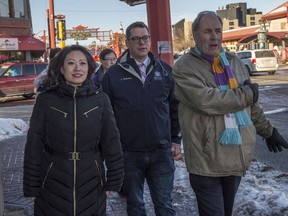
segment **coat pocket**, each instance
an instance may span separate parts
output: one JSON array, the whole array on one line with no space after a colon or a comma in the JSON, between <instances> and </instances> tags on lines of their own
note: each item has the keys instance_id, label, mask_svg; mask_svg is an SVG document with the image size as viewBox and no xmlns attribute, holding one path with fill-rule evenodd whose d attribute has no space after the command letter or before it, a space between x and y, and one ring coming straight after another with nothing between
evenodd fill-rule
<instances>
[{"instance_id":1,"label":"coat pocket","mask_svg":"<svg viewBox=\"0 0 288 216\"><path fill-rule=\"evenodd\" d=\"M214 128L208 128L208 130L206 134L204 148L204 152L206 153L210 153L213 145L215 144L215 137L213 132L214 130Z\"/></svg>"},{"instance_id":2,"label":"coat pocket","mask_svg":"<svg viewBox=\"0 0 288 216\"><path fill-rule=\"evenodd\" d=\"M103 183L103 175L104 175L102 171L102 169L100 165L96 159L95 162L98 174L99 174L101 186L105 185Z\"/></svg>"},{"instance_id":3,"label":"coat pocket","mask_svg":"<svg viewBox=\"0 0 288 216\"><path fill-rule=\"evenodd\" d=\"M88 118L88 115L92 113L92 112L97 110L99 107L100 106L95 106L97 107L94 107L87 111L82 114L87 118Z\"/></svg>"},{"instance_id":4,"label":"coat pocket","mask_svg":"<svg viewBox=\"0 0 288 216\"><path fill-rule=\"evenodd\" d=\"M53 163L52 161L48 167L47 172L46 170L46 175L44 177L42 184L42 188L46 187L45 186L45 183L49 173L53 165Z\"/></svg>"}]
</instances>

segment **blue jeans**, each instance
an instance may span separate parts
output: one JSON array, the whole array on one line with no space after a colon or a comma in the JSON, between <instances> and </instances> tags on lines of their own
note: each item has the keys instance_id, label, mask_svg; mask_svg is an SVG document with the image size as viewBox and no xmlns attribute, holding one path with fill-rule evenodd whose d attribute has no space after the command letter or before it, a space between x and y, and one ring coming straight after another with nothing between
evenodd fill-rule
<instances>
[{"instance_id":1,"label":"blue jeans","mask_svg":"<svg viewBox=\"0 0 288 216\"><path fill-rule=\"evenodd\" d=\"M235 198L239 185L241 181L241 177L237 176L217 177L210 177L197 175L189 173L189 176L191 185L196 196L197 200L198 208L200 216L231 216L233 211L233 207Z\"/></svg>"},{"instance_id":2,"label":"blue jeans","mask_svg":"<svg viewBox=\"0 0 288 216\"><path fill-rule=\"evenodd\" d=\"M129 216L146 216L145 206L143 198L144 188L144 183L146 179L154 206L156 216L174 216L175 214L172 203L172 194L174 179L174 172L175 168L171 148L166 148L164 149L159 149L147 152L139 152L125 151L123 152L124 158L124 168L125 174L123 190L127 197L127 212Z\"/></svg>"}]
</instances>

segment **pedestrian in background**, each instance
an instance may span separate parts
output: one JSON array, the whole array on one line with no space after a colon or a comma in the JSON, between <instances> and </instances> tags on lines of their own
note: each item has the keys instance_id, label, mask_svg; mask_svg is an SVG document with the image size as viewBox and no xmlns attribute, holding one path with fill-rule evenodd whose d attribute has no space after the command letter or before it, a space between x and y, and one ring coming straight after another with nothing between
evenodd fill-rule
<instances>
[{"instance_id":1,"label":"pedestrian in background","mask_svg":"<svg viewBox=\"0 0 288 216\"><path fill-rule=\"evenodd\" d=\"M49 64L36 78L34 81L35 92L37 96L39 93L39 89L40 91L42 90L38 88L43 85L45 80L47 79L47 73L49 66ZM51 61L55 56L55 55L61 51L61 48L51 48L49 51L49 61ZM43 90L43 87L42 88Z\"/></svg>"},{"instance_id":2,"label":"pedestrian in background","mask_svg":"<svg viewBox=\"0 0 288 216\"><path fill-rule=\"evenodd\" d=\"M45 215L70 216L81 215L89 216L93 215L102 216L106 215L106 192L119 191L122 185L124 176L123 167L123 158L118 130L108 96L92 83L91 77L96 67L94 59L87 49L78 45L64 47L50 62L48 73L51 85L37 97L33 110L27 137L24 159L24 175L23 186L24 196L35 198L34 211L35 215Z\"/></svg>"},{"instance_id":3,"label":"pedestrian in background","mask_svg":"<svg viewBox=\"0 0 288 216\"><path fill-rule=\"evenodd\" d=\"M110 67L111 66L115 64L117 60L116 55L116 53L111 49L105 49L103 50L102 50L99 56L101 64L97 69L95 74L94 75L92 79L93 79L93 83L96 85L100 85L103 77L105 73Z\"/></svg>"},{"instance_id":4,"label":"pedestrian in background","mask_svg":"<svg viewBox=\"0 0 288 216\"><path fill-rule=\"evenodd\" d=\"M128 26L126 32L126 44L128 48L104 76L102 82L103 91L109 95L116 119L120 134L124 158L124 170L125 174L123 190L127 197L127 211L129 216L146 215L143 197L144 183L146 179L155 209L155 214L159 216L170 216L175 215L172 203L172 194L175 168L173 158L180 159L180 142L181 138L178 120L178 102L175 98L174 93L174 81L171 74L172 69L169 65L155 57L150 51L151 42L148 27L142 22L135 22Z\"/></svg>"},{"instance_id":5,"label":"pedestrian in background","mask_svg":"<svg viewBox=\"0 0 288 216\"><path fill-rule=\"evenodd\" d=\"M270 151L278 152L288 147L287 143L265 116L258 100L258 85L250 82L249 73L239 58L234 53L225 53L222 47L222 20L215 12L203 11L195 19L192 26L193 35L196 45L190 52L182 56L176 63L173 69L173 75L175 79L176 90L175 94L179 100L179 118L183 139L185 160L190 179L190 183L196 195L200 216L228 216L232 215L234 201L241 179L245 174L251 163L256 139L256 133L265 139Z\"/></svg>"}]
</instances>

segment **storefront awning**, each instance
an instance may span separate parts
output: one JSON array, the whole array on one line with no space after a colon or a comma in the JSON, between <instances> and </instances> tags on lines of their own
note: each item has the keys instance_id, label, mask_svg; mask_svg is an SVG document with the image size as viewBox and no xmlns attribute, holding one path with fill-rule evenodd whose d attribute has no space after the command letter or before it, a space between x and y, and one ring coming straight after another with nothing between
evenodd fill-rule
<instances>
[{"instance_id":1,"label":"storefront awning","mask_svg":"<svg viewBox=\"0 0 288 216\"><path fill-rule=\"evenodd\" d=\"M268 40L270 38L275 38L279 40L283 40L287 39L285 37L285 32L268 32L266 33L267 35ZM247 43L251 41L252 40L257 40L257 34L259 33L253 33L255 34L251 34L241 38L242 39L238 40L238 43Z\"/></svg>"},{"instance_id":2,"label":"storefront awning","mask_svg":"<svg viewBox=\"0 0 288 216\"><path fill-rule=\"evenodd\" d=\"M1 42L3 40L4 42L9 40L18 41L18 51L44 51L46 50L46 46L45 43L37 39L32 36L20 36L4 35L0 35ZM12 50L16 50L13 48L14 49L9 49L9 43L5 44L2 46L7 48L7 51Z\"/></svg>"}]
</instances>

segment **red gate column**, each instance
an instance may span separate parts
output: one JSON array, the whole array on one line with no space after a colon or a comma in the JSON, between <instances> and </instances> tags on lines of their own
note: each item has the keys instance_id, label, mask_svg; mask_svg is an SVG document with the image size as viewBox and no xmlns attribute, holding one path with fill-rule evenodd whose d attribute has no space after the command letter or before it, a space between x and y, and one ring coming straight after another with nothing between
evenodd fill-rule
<instances>
[{"instance_id":1,"label":"red gate column","mask_svg":"<svg viewBox=\"0 0 288 216\"><path fill-rule=\"evenodd\" d=\"M153 54L160 57L160 59L166 62L171 66L175 65L174 64L173 58L172 35L171 25L170 4L170 0L146 0L147 11L148 23L149 28L151 37L151 50Z\"/></svg>"}]
</instances>

